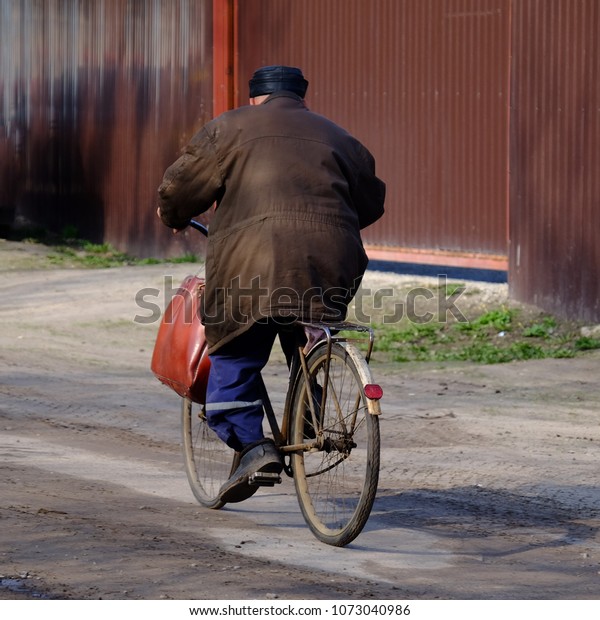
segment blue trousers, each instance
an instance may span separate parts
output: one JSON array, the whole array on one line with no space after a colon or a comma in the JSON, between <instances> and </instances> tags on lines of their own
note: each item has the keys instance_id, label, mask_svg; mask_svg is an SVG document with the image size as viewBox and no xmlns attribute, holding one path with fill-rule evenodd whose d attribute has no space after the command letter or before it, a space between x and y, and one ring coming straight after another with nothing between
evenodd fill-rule
<instances>
[{"instance_id":1,"label":"blue trousers","mask_svg":"<svg viewBox=\"0 0 600 620\"><path fill-rule=\"evenodd\" d=\"M220 348L213 354L209 355L211 366L207 388L206 411L208 424L225 443L235 450L241 451L247 445L264 438L262 426L264 412L260 387L260 373L267 363L276 337L279 332L282 347L289 363L296 340L295 335L279 328L276 324L269 322L255 324L246 332Z\"/></svg>"}]
</instances>

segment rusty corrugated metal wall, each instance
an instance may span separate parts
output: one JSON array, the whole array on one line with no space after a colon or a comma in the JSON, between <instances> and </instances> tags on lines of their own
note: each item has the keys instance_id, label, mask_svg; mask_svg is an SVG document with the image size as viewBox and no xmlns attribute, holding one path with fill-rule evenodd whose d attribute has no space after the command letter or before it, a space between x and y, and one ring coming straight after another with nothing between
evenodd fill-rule
<instances>
[{"instance_id":1,"label":"rusty corrugated metal wall","mask_svg":"<svg viewBox=\"0 0 600 620\"><path fill-rule=\"evenodd\" d=\"M363 234L368 244L498 254L507 254L507 176L510 1L506 0L332 0L242 0L238 3L239 23L238 102L247 100L247 79L257 66L282 63L301 66L310 82L307 100L310 108L331 118L359 137L376 155L380 175L388 184L387 216Z\"/></svg>"},{"instance_id":2,"label":"rusty corrugated metal wall","mask_svg":"<svg viewBox=\"0 0 600 620\"><path fill-rule=\"evenodd\" d=\"M569 317L600 322L600 3L596 0L559 0L545 1L523 0L514 2L512 129L511 133L510 290L514 297Z\"/></svg>"},{"instance_id":3,"label":"rusty corrugated metal wall","mask_svg":"<svg viewBox=\"0 0 600 620\"><path fill-rule=\"evenodd\" d=\"M212 116L212 0L2 0L0 4L0 204L4 223L44 226L59 233L66 227L75 227L83 237L111 242L114 246L139 255L163 254L197 246L196 236L173 238L152 213L156 190L166 166L176 157L193 132Z\"/></svg>"}]
</instances>

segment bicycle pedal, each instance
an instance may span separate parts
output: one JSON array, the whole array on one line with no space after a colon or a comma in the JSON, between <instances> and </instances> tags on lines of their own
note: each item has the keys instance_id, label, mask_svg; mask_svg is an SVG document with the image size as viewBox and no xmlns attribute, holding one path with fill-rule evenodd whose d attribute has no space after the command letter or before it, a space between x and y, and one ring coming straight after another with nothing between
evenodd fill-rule
<instances>
[{"instance_id":1,"label":"bicycle pedal","mask_svg":"<svg viewBox=\"0 0 600 620\"><path fill-rule=\"evenodd\" d=\"M278 473L270 472L256 472L250 476L248 480L248 484L254 486L269 486L271 487L277 484L281 483L281 477Z\"/></svg>"}]
</instances>

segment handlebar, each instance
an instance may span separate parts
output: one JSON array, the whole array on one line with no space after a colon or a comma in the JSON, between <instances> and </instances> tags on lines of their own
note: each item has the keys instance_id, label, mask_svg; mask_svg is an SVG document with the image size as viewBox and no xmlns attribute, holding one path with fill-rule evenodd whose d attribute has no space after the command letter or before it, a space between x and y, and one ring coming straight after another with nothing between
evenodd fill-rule
<instances>
[{"instance_id":1,"label":"handlebar","mask_svg":"<svg viewBox=\"0 0 600 620\"><path fill-rule=\"evenodd\" d=\"M191 221L190 219L189 225L193 228L201 232L204 236L208 236L208 228L202 224L192 219Z\"/></svg>"}]
</instances>

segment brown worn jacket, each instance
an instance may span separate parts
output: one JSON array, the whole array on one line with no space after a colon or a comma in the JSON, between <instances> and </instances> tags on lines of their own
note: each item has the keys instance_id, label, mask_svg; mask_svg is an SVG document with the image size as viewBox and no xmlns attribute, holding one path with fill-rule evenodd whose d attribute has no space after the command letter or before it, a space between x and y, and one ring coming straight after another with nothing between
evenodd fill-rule
<instances>
[{"instance_id":1,"label":"brown worn jacket","mask_svg":"<svg viewBox=\"0 0 600 620\"><path fill-rule=\"evenodd\" d=\"M368 263L358 231L380 218L384 210L385 184L375 176L374 159L365 147L345 131L329 120L308 110L302 99L288 91L272 94L262 105L242 107L225 113L207 124L192 140L181 157L167 169L159 189L160 214L164 224L174 228L184 227L191 218L207 210L216 202L217 208L211 221L206 260L206 286L203 317L210 353L241 334L256 321L266 317L296 317L306 320L342 320Z\"/></svg>"}]
</instances>

